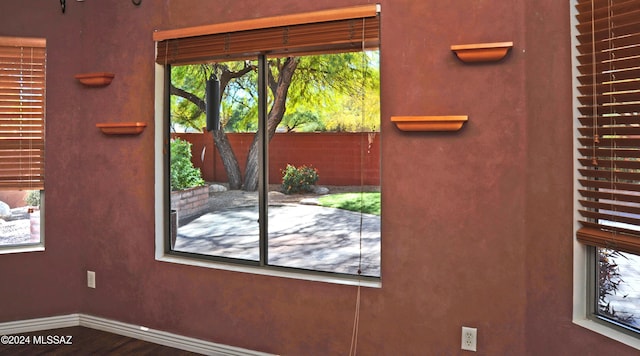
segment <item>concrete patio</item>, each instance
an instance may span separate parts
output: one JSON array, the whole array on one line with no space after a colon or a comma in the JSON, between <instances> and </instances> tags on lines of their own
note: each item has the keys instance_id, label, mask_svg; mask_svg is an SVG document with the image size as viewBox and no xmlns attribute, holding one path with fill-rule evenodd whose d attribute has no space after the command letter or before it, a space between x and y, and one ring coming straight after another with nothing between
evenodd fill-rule
<instances>
[{"instance_id":1,"label":"concrete patio","mask_svg":"<svg viewBox=\"0 0 640 356\"><path fill-rule=\"evenodd\" d=\"M268 248L268 261L270 265L340 273L356 274L360 265L364 276L380 276L380 220L379 216L311 205L291 204L269 205ZM179 227L175 250L179 251L257 261L259 257L259 238L258 210L256 205L215 210L204 214Z\"/></svg>"}]
</instances>

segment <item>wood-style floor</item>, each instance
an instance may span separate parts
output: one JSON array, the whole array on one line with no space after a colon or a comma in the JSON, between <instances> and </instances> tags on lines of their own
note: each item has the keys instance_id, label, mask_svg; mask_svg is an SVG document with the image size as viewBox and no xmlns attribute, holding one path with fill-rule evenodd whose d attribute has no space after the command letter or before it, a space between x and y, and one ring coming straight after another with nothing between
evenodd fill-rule
<instances>
[{"instance_id":1,"label":"wood-style floor","mask_svg":"<svg viewBox=\"0 0 640 356\"><path fill-rule=\"evenodd\" d=\"M197 354L136 339L79 326L73 327L27 333L17 334L21 340L14 337L11 341L26 341L28 336L30 344L24 345L6 345L6 340L0 343L0 355L23 355L27 356L38 355L151 355L155 356L172 355L184 356ZM34 342L39 343L49 343L49 345L34 345ZM68 340L72 344L65 344Z\"/></svg>"}]
</instances>

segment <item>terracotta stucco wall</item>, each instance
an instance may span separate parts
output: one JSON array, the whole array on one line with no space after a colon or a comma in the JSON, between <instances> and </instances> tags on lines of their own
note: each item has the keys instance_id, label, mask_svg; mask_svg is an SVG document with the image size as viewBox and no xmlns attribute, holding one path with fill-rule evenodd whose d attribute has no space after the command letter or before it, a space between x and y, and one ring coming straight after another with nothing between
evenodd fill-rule
<instances>
[{"instance_id":1,"label":"terracotta stucco wall","mask_svg":"<svg viewBox=\"0 0 640 356\"><path fill-rule=\"evenodd\" d=\"M362 289L358 351L362 355L460 354L460 326L479 327L478 354L630 354L632 350L571 324L571 121L569 3L555 0L473 1L382 0L381 94L382 180L383 202L382 289ZM129 1L67 1L67 14L61 14L58 1L26 0L0 3L0 34L48 38L46 252L0 256L3 285L0 295L0 322L79 312L241 347L289 355L347 354L350 344L356 294L354 287L253 275L161 263L154 261L153 130L154 49L151 34L155 30L362 4L367 1L331 0L314 1L150 0L135 8ZM394 115L444 115L469 114L469 121L459 133L402 133L388 119ZM514 41L515 47L505 60L497 64L463 65L448 50L451 44ZM143 121L150 125L137 137L106 137L95 128L96 122ZM85 89L72 78L76 73L107 70L117 75L110 87ZM97 289L85 288L85 270L96 270Z\"/></svg>"}]
</instances>

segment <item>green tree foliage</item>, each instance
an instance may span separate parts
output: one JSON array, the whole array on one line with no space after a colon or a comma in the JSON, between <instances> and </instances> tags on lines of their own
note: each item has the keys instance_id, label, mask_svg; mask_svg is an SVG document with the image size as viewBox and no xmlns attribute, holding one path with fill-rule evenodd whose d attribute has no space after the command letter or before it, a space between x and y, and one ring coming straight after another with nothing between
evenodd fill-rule
<instances>
[{"instance_id":1,"label":"green tree foliage","mask_svg":"<svg viewBox=\"0 0 640 356\"><path fill-rule=\"evenodd\" d=\"M191 101L181 96L175 95L170 95L171 118L172 132L180 131L177 125L199 131L206 125L205 112ZM171 75L172 85L185 91L199 98L204 98L205 90L205 85L208 72L207 67L203 65L192 65L190 66L181 66L173 68Z\"/></svg>"},{"instance_id":2,"label":"green tree foliage","mask_svg":"<svg viewBox=\"0 0 640 356\"><path fill-rule=\"evenodd\" d=\"M255 69L258 64L254 61L239 61L214 64L185 65L172 67L171 76L172 86L185 93L181 95L171 95L171 117L172 131L178 132L180 127L199 131L206 126L206 110L193 101L201 100L204 104L206 80L212 76L219 76L224 71L231 73L240 73L247 68L247 72L228 82L222 94L221 105L221 127L228 132L248 132L257 130L257 73ZM190 100L189 95L193 96Z\"/></svg>"},{"instance_id":3,"label":"green tree foliage","mask_svg":"<svg viewBox=\"0 0 640 356\"><path fill-rule=\"evenodd\" d=\"M378 51L361 52L301 57L288 92L287 109L281 123L282 130L303 132L316 131L379 131L379 86ZM257 132L257 71L253 70L230 81L222 93L221 106L221 125L226 132ZM248 66L257 66L255 61L178 66L172 67L172 85L204 100L206 79L212 74L218 74L223 68L235 73ZM205 126L206 113L190 100L178 95L171 95L171 120L173 124L199 131ZM283 59L271 59L270 66L276 79L278 65ZM273 97L270 92L268 103L272 103Z\"/></svg>"},{"instance_id":4,"label":"green tree foliage","mask_svg":"<svg viewBox=\"0 0 640 356\"><path fill-rule=\"evenodd\" d=\"M281 122L280 127L284 127L286 132L296 131L301 132L326 131L326 128L324 124L320 119L319 114L304 107L298 107L294 111L284 115L283 119Z\"/></svg>"},{"instance_id":5,"label":"green tree foliage","mask_svg":"<svg viewBox=\"0 0 640 356\"><path fill-rule=\"evenodd\" d=\"M283 119L283 123L288 123L293 120L299 120L300 116L309 118L297 131L379 131L379 85L380 81L378 65L378 51L371 51L362 53L358 52L302 57L300 63L292 81L289 99L287 103L287 112ZM299 117L296 119L288 118L290 116ZM285 126L290 129L290 124Z\"/></svg>"}]
</instances>

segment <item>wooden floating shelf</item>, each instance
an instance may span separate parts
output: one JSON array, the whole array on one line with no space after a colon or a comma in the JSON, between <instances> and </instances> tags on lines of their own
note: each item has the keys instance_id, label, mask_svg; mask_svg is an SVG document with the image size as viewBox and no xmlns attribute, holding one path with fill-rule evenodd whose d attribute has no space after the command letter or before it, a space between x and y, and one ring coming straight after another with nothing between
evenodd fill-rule
<instances>
[{"instance_id":1,"label":"wooden floating shelf","mask_svg":"<svg viewBox=\"0 0 640 356\"><path fill-rule=\"evenodd\" d=\"M457 131L461 129L464 123L468 120L468 116L464 115L458 116L394 116L390 118L401 131Z\"/></svg>"},{"instance_id":2,"label":"wooden floating shelf","mask_svg":"<svg viewBox=\"0 0 640 356\"><path fill-rule=\"evenodd\" d=\"M106 86L110 84L115 76L116 75L112 73L102 72L96 72L94 73L90 73L78 74L74 76L78 81L84 85L93 87Z\"/></svg>"},{"instance_id":3,"label":"wooden floating shelf","mask_svg":"<svg viewBox=\"0 0 640 356\"><path fill-rule=\"evenodd\" d=\"M504 58L508 52L513 46L513 42L498 42L494 43L485 43L461 45L452 45L451 49L461 61L466 63L483 62L493 62L498 61Z\"/></svg>"},{"instance_id":4,"label":"wooden floating shelf","mask_svg":"<svg viewBox=\"0 0 640 356\"><path fill-rule=\"evenodd\" d=\"M95 125L105 134L108 135L137 135L144 131L147 125L146 123L140 122L124 122L120 123L99 123Z\"/></svg>"}]
</instances>

